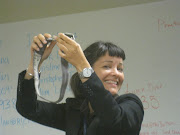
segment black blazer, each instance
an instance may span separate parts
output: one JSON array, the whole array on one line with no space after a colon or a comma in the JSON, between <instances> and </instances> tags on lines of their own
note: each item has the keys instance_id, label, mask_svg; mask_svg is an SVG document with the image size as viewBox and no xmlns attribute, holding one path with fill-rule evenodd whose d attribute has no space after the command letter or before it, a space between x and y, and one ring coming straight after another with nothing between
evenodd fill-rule
<instances>
[{"instance_id":1,"label":"black blazer","mask_svg":"<svg viewBox=\"0 0 180 135\"><path fill-rule=\"evenodd\" d=\"M132 94L125 94L114 98L111 93L104 88L102 83L99 79L95 73L93 73L89 80L82 84L81 85L83 89L86 99L90 102L93 109L95 113L95 117L87 129L87 135L138 135L140 131L143 119L144 113L142 102L140 100L136 95ZM21 115L30 120L37 122L46 126L55 128L66 132L66 135L78 135L78 131L82 126L82 120L83 118L80 109L81 103L82 105L83 100L74 98L67 98L65 103L57 104L49 103L37 100L37 97L34 86L34 79L29 80L25 80L24 77L26 71L24 71L19 74L17 92L17 99L16 106L17 110Z\"/></svg>"}]
</instances>

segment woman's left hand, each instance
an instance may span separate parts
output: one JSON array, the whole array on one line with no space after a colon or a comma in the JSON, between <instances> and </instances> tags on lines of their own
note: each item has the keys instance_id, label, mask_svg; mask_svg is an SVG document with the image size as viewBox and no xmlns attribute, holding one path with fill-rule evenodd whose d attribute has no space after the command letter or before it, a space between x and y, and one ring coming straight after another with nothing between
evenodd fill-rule
<instances>
[{"instance_id":1,"label":"woman's left hand","mask_svg":"<svg viewBox=\"0 0 180 135\"><path fill-rule=\"evenodd\" d=\"M74 66L75 66L78 72L81 72L84 68L89 67L90 67L90 65L85 56L80 45L74 40L70 38L64 34L59 32L58 37L56 37L57 45L59 48L59 55Z\"/></svg>"}]
</instances>

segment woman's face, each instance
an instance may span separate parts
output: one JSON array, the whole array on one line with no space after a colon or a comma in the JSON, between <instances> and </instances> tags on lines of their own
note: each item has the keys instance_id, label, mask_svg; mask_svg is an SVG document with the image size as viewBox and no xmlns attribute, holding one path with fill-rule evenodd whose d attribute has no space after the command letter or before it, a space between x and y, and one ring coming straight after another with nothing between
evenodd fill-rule
<instances>
[{"instance_id":1,"label":"woman's face","mask_svg":"<svg viewBox=\"0 0 180 135\"><path fill-rule=\"evenodd\" d=\"M106 89L111 92L112 95L117 94L119 89L120 89L122 84L124 80L123 66L123 62L122 58L118 57L113 57L108 55L110 54L106 53L106 55L99 58L94 64L93 68L99 78L102 82L105 88Z\"/></svg>"}]
</instances>

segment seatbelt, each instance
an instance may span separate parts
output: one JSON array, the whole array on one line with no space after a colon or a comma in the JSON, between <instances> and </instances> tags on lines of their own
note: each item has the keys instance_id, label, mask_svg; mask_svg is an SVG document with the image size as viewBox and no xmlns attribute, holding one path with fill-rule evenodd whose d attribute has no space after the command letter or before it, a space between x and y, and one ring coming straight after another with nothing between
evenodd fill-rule
<instances>
[{"instance_id":1,"label":"seatbelt","mask_svg":"<svg viewBox=\"0 0 180 135\"><path fill-rule=\"evenodd\" d=\"M62 76L62 81L60 91L59 97L56 101L52 101L45 98L41 96L39 88L40 86L40 79L38 69L41 59L47 46L48 45L53 41L55 41L55 39L51 38L46 39L47 41L47 43L43 45L43 47L38 49L41 49L38 51L34 51L33 65L34 71L34 79L35 83L34 83L36 91L36 93L39 97L48 102L55 103L57 104L58 103L63 99L68 82L68 75L69 77L68 70L68 63L65 59L61 58L61 62ZM73 39L74 41L75 39L75 38L73 34L69 33L65 33L65 35Z\"/></svg>"}]
</instances>

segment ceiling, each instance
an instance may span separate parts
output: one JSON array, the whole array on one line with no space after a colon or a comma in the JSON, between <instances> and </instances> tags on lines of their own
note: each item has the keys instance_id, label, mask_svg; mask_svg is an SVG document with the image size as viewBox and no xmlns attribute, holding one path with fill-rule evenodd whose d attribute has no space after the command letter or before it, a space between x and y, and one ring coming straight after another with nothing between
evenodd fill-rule
<instances>
[{"instance_id":1,"label":"ceiling","mask_svg":"<svg viewBox=\"0 0 180 135\"><path fill-rule=\"evenodd\" d=\"M140 4L156 2L164 0L0 0L0 24L15 22L33 19L36 19L50 17L63 15L77 13L91 11L113 8L126 6Z\"/></svg>"}]
</instances>

